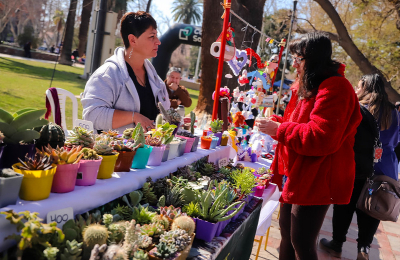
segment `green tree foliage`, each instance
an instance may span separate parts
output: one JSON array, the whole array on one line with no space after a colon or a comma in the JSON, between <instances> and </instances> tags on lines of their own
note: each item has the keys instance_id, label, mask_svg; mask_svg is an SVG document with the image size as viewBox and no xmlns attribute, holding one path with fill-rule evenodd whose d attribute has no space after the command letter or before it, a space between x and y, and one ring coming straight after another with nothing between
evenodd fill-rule
<instances>
[{"instance_id":1,"label":"green tree foliage","mask_svg":"<svg viewBox=\"0 0 400 260\"><path fill-rule=\"evenodd\" d=\"M173 5L174 6L172 10L174 20L178 22L181 22L187 24L199 24L202 20L202 11L201 4L199 0L174 0Z\"/></svg>"},{"instance_id":2,"label":"green tree foliage","mask_svg":"<svg viewBox=\"0 0 400 260\"><path fill-rule=\"evenodd\" d=\"M31 47L32 49L36 49L38 45L38 38L35 37L34 30L32 26L25 26L24 28L24 32L18 36L18 43L22 48L27 42L31 42Z\"/></svg>"}]
</instances>

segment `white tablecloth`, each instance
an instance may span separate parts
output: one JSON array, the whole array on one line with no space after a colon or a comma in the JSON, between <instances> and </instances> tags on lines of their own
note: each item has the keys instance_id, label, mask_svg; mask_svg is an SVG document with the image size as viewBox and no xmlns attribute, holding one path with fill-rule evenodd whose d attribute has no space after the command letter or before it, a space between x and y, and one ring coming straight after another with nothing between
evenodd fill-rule
<instances>
[{"instance_id":1,"label":"white tablecloth","mask_svg":"<svg viewBox=\"0 0 400 260\"><path fill-rule=\"evenodd\" d=\"M159 166L149 166L145 169L135 170L128 172L113 173L113 178L104 180L97 180L95 185L91 186L76 186L73 192L61 194L51 193L49 198L41 201L30 201L18 200L17 205L8 206L0 209L0 211L6 211L12 209L17 212L24 211L38 212L40 217L45 220L48 212L65 208L72 207L75 215L84 213L92 209L96 208L137 189L141 188L146 181L146 177L150 177L154 180L166 176L170 173L176 171L178 167L182 167L190 164L205 156L209 155L209 161L216 163L223 158L233 158L237 155L232 148L228 146L224 147L220 146L215 149L209 150L198 149L197 152L187 153L180 157L164 162ZM0 253L15 243L11 240L4 241L4 238L16 232L15 226L10 224L8 220L6 220L4 215L0 215Z\"/></svg>"},{"instance_id":2,"label":"white tablecloth","mask_svg":"<svg viewBox=\"0 0 400 260\"><path fill-rule=\"evenodd\" d=\"M260 236L264 236L271 224L272 216L273 213L279 205L280 192L276 184L270 184L264 191L262 198L263 198L263 203L258 224L256 235ZM262 167L269 168L272 160L261 158L258 162L254 163L248 162L238 161L238 163L242 163L244 166L253 168L258 169Z\"/></svg>"}]
</instances>

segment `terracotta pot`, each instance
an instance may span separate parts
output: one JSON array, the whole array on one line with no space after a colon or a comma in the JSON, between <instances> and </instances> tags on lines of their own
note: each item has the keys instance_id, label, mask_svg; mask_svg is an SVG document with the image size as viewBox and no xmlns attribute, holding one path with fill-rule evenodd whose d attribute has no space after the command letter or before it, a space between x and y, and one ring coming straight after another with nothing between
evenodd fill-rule
<instances>
[{"instance_id":1,"label":"terracotta pot","mask_svg":"<svg viewBox=\"0 0 400 260\"><path fill-rule=\"evenodd\" d=\"M115 164L115 168L114 169L115 172L130 172L130 169L136 153L136 149L135 151L119 151L119 155Z\"/></svg>"}]
</instances>

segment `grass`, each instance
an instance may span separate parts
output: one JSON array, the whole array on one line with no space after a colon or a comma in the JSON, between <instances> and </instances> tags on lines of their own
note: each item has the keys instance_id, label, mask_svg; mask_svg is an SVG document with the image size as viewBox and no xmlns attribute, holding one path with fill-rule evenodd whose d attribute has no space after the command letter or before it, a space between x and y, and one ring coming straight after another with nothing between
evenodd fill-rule
<instances>
[{"instance_id":1,"label":"grass","mask_svg":"<svg viewBox=\"0 0 400 260\"><path fill-rule=\"evenodd\" d=\"M54 66L54 64L9 58L0 57L0 107L3 109L12 113L24 108L30 107L35 108L45 108L45 91L49 88ZM52 87L62 88L69 91L78 97L84 90L86 82L78 77L83 74L83 68L72 67L58 64L54 76ZM67 128L72 129L72 102L68 99L66 105ZM199 91L187 89L193 101L191 107L185 109L186 114L193 110L197 104ZM82 118L82 105L78 100L78 118Z\"/></svg>"}]
</instances>

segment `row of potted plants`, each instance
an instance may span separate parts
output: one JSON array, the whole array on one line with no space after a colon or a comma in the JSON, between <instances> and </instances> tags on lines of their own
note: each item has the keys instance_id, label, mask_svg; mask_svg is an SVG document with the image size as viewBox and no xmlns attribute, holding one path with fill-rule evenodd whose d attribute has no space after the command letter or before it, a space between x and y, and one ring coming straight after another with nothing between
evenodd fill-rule
<instances>
[{"instance_id":1,"label":"row of potted plants","mask_svg":"<svg viewBox=\"0 0 400 260\"><path fill-rule=\"evenodd\" d=\"M201 148L204 149L214 149L218 146L227 146L228 142L228 134L226 133L222 133L222 127L224 122L221 120L216 119L216 120L211 121L210 126L210 130L205 130L203 131L203 135L201 138Z\"/></svg>"}]
</instances>

